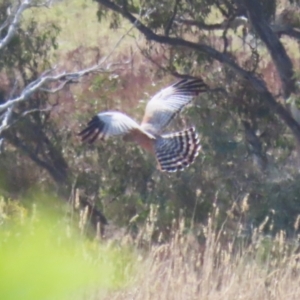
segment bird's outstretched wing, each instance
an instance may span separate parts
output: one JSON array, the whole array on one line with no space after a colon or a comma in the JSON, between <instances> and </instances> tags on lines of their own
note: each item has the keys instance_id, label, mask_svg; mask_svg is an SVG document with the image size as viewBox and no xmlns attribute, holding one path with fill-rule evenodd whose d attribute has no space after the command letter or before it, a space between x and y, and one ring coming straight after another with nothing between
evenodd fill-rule
<instances>
[{"instance_id":1,"label":"bird's outstretched wing","mask_svg":"<svg viewBox=\"0 0 300 300\"><path fill-rule=\"evenodd\" d=\"M110 137L128 134L132 131L138 130L147 135L142 129L140 125L136 123L133 119L122 113L113 111L106 111L108 112L103 112L93 117L93 118L88 124L86 128L79 133L83 141L88 141L86 142L93 143L98 137L102 140L105 140Z\"/></svg>"},{"instance_id":2,"label":"bird's outstretched wing","mask_svg":"<svg viewBox=\"0 0 300 300\"><path fill-rule=\"evenodd\" d=\"M153 134L160 134L163 130L180 110L192 101L193 97L197 95L202 92L206 92L208 90L208 86L199 78L193 79L189 78L187 79L183 79L176 83L162 90L153 97L148 103L146 107L145 114L142 122L141 127L147 131Z\"/></svg>"}]
</instances>

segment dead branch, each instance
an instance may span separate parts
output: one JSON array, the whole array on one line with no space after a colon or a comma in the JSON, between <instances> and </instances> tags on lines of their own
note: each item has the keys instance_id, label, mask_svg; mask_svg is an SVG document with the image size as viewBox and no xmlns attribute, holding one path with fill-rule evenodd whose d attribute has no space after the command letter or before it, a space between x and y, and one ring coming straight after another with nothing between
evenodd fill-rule
<instances>
[{"instance_id":1,"label":"dead branch","mask_svg":"<svg viewBox=\"0 0 300 300\"><path fill-rule=\"evenodd\" d=\"M0 50L4 48L11 40L15 34L20 23L20 20L22 15L25 10L31 7L31 4L32 0L24 0L19 6L13 14L12 12L12 17L9 18L1 27L2 30L4 25L4 27L10 26L8 28L8 30L6 36L1 40L0 41Z\"/></svg>"}]
</instances>

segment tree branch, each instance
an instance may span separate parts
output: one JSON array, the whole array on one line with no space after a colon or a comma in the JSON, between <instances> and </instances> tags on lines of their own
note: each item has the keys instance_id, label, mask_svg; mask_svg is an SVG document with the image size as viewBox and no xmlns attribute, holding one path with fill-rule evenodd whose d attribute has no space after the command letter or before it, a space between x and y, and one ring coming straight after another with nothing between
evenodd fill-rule
<instances>
[{"instance_id":1,"label":"tree branch","mask_svg":"<svg viewBox=\"0 0 300 300\"><path fill-rule=\"evenodd\" d=\"M179 0L175 0L174 8L173 9L173 13L166 26L165 31L165 35L168 36L171 29L173 25L175 17L176 17L178 4L179 4Z\"/></svg>"},{"instance_id":2,"label":"tree branch","mask_svg":"<svg viewBox=\"0 0 300 300\"><path fill-rule=\"evenodd\" d=\"M275 26L272 28L275 33L279 35L286 35L293 38L300 40L300 31L292 28L286 27L275 27Z\"/></svg>"},{"instance_id":3,"label":"tree branch","mask_svg":"<svg viewBox=\"0 0 300 300\"><path fill-rule=\"evenodd\" d=\"M284 95L287 100L291 93L295 91L295 81L293 77L294 74L293 69L293 65L291 60L287 54L277 35L273 31L265 19L263 15L261 4L258 0L244 0L244 4L248 12L249 18L253 27L260 38L265 44L269 51L277 69L282 82L283 86Z\"/></svg>"},{"instance_id":4,"label":"tree branch","mask_svg":"<svg viewBox=\"0 0 300 300\"><path fill-rule=\"evenodd\" d=\"M207 24L203 22L188 19L180 18L175 19L175 22L179 24L183 24L189 26L195 26L199 29L202 30L206 30L210 31L215 30L223 30L227 27L234 30L243 25L248 26L249 26L248 21L248 19L244 17L237 17L230 21L230 22L226 20L221 23L211 24ZM300 39L300 34L299 30L297 30L289 26L282 26L275 24L271 24L270 27L275 34L280 35L285 35L289 36L293 38Z\"/></svg>"},{"instance_id":5,"label":"tree branch","mask_svg":"<svg viewBox=\"0 0 300 300\"><path fill-rule=\"evenodd\" d=\"M24 0L20 5L16 11L9 26L6 36L1 40L0 41L0 50L4 48L11 40L15 34L19 25L21 17L23 12L31 6L31 4L32 0ZM4 24L6 25L5 27L8 25Z\"/></svg>"},{"instance_id":6,"label":"tree branch","mask_svg":"<svg viewBox=\"0 0 300 300\"><path fill-rule=\"evenodd\" d=\"M10 120L12 115L12 110L13 112L14 105L13 105L6 110L6 111L0 118L2 121L0 127L0 137L1 135L1 134L9 125Z\"/></svg>"},{"instance_id":7,"label":"tree branch","mask_svg":"<svg viewBox=\"0 0 300 300\"><path fill-rule=\"evenodd\" d=\"M38 78L26 86L21 93L21 95L15 98L11 99L0 105L0 112L5 110L11 106L23 101L27 100L33 93L41 89L44 85L48 83L60 81L64 81L64 84L61 85L61 89L68 82L72 81L77 80L85 75L86 75L103 70L98 64L94 66L77 72L72 72L68 73L64 72L53 76L47 75L43 75ZM57 87L54 91L58 91ZM51 69L48 73L53 71ZM51 92L49 89L46 91Z\"/></svg>"},{"instance_id":8,"label":"tree branch","mask_svg":"<svg viewBox=\"0 0 300 300\"><path fill-rule=\"evenodd\" d=\"M195 26L200 29L203 30L218 30L231 29L235 30L240 26L244 25L248 26L248 19L244 17L240 16L233 16L228 19L225 20L221 23L211 24L207 24L203 22L188 19L180 18L176 19L176 22L182 24L190 26Z\"/></svg>"},{"instance_id":9,"label":"tree branch","mask_svg":"<svg viewBox=\"0 0 300 300\"><path fill-rule=\"evenodd\" d=\"M223 22L221 23L211 24L207 24L203 22L192 20L181 18L177 18L175 21L178 23L190 26L195 26L200 29L203 30L222 30L224 27Z\"/></svg>"}]
</instances>

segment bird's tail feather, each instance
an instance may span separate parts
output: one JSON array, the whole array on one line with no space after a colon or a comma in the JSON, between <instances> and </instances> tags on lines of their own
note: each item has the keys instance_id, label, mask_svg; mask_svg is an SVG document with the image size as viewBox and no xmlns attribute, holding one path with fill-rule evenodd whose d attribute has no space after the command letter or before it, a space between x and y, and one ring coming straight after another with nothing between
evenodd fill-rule
<instances>
[{"instance_id":1,"label":"bird's tail feather","mask_svg":"<svg viewBox=\"0 0 300 300\"><path fill-rule=\"evenodd\" d=\"M198 134L195 132L195 128L190 128L183 131L165 135L163 135L156 140L155 148L156 156L162 171L173 172L183 169L193 163L198 154L201 147L199 144Z\"/></svg>"}]
</instances>

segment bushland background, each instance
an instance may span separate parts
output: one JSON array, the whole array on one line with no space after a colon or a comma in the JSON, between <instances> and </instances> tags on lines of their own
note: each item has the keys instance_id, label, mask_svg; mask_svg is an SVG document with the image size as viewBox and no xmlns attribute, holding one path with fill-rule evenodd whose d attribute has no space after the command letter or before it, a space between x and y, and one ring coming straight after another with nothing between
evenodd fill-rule
<instances>
[{"instance_id":1,"label":"bushland background","mask_svg":"<svg viewBox=\"0 0 300 300\"><path fill-rule=\"evenodd\" d=\"M8 230L7 224L17 224L22 229L23 220L31 220L38 209L58 210L66 230L72 224L84 239L94 243L109 243L121 248L125 245L130 248L140 266L125 286L90 296L96 299L193 299L300 299L298 248L299 244L300 196L299 173L300 162L299 61L300 13L298 1L270 0L219 1L215 0L191 1L105 1L22 1L30 4L21 11L19 20L15 18L22 4L3 0L0 6L1 35L0 54L0 202L1 229ZM171 124L170 131L194 124L200 135L202 150L195 163L183 172L172 174L159 173L153 158L134 144L125 144L117 139L93 145L81 144L77 134L95 113L104 110L122 110L137 120L141 120L146 103L157 91L184 76L201 77L210 87ZM15 32L7 42L11 27ZM19 21L12 28L13 20Z\"/></svg>"}]
</instances>

